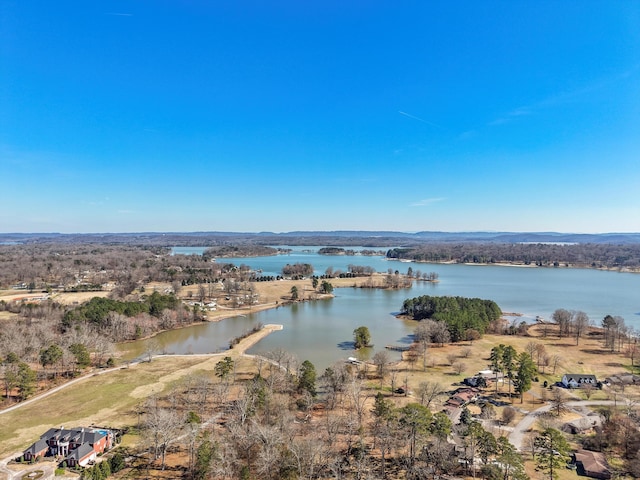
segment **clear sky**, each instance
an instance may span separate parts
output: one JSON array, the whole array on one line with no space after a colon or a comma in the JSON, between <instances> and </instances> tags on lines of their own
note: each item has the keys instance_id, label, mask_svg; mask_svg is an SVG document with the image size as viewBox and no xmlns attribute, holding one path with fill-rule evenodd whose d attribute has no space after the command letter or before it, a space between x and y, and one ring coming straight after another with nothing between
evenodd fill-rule
<instances>
[{"instance_id":1,"label":"clear sky","mask_svg":"<svg viewBox=\"0 0 640 480\"><path fill-rule=\"evenodd\" d=\"M3 0L0 9L0 232L272 231L319 230L475 231L640 232L640 1L519 1L231 0Z\"/></svg>"}]
</instances>

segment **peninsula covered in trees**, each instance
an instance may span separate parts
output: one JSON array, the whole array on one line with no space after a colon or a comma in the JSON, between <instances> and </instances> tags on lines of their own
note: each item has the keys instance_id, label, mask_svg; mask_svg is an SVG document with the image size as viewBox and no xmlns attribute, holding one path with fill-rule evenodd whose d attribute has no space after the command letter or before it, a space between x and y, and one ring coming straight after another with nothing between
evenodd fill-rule
<instances>
[{"instance_id":1,"label":"peninsula covered in trees","mask_svg":"<svg viewBox=\"0 0 640 480\"><path fill-rule=\"evenodd\" d=\"M353 256L357 255L370 256L385 255L384 250L380 251L378 250L364 249L357 251L353 249L344 249L346 248L331 246L333 247L323 247L318 250L318 254L323 255L340 255Z\"/></svg>"},{"instance_id":2,"label":"peninsula covered in trees","mask_svg":"<svg viewBox=\"0 0 640 480\"><path fill-rule=\"evenodd\" d=\"M386 256L390 259L437 263L502 264L545 267L565 267L613 269L631 271L640 271L640 244L576 243L495 243L460 242L456 243L433 243L389 249Z\"/></svg>"},{"instance_id":3,"label":"peninsula covered in trees","mask_svg":"<svg viewBox=\"0 0 640 480\"><path fill-rule=\"evenodd\" d=\"M280 250L272 247L257 245L223 245L219 246L209 247L204 251L203 256L206 260L214 259L215 257L224 258L244 257L265 256L272 256L282 252Z\"/></svg>"},{"instance_id":4,"label":"peninsula covered in trees","mask_svg":"<svg viewBox=\"0 0 640 480\"><path fill-rule=\"evenodd\" d=\"M468 339L470 335L484 334L490 323L499 319L502 312L494 301L475 298L444 296L431 296L426 295L407 299L403 303L401 313L419 321L426 319L446 323L452 341L456 342Z\"/></svg>"}]
</instances>

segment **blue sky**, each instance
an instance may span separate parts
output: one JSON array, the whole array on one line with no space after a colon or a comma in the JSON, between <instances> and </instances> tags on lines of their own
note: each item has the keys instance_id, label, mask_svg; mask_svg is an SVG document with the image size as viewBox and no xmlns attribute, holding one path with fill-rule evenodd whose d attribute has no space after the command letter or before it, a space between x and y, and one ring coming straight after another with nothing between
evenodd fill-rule
<instances>
[{"instance_id":1,"label":"blue sky","mask_svg":"<svg viewBox=\"0 0 640 480\"><path fill-rule=\"evenodd\" d=\"M0 232L69 232L366 230L640 232L640 1L575 1L282 1L128 0L91 1L7 0L0 7Z\"/></svg>"}]
</instances>

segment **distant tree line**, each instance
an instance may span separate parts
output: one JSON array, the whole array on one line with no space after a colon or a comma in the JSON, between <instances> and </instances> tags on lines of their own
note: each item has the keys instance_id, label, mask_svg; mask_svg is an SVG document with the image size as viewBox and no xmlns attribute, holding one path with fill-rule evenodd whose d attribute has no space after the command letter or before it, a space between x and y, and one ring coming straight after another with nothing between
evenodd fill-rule
<instances>
[{"instance_id":1,"label":"distant tree line","mask_svg":"<svg viewBox=\"0 0 640 480\"><path fill-rule=\"evenodd\" d=\"M386 254L387 258L404 259L427 262L485 263L514 263L518 264L557 267L625 268L634 269L640 268L640 244L564 244L542 243L533 244L515 243L432 243L413 247L389 249Z\"/></svg>"},{"instance_id":2,"label":"distant tree line","mask_svg":"<svg viewBox=\"0 0 640 480\"><path fill-rule=\"evenodd\" d=\"M342 247L323 247L318 250L318 254L323 255L339 255L354 256L358 254L365 256L381 256L385 255L384 250L380 250L364 249L358 251L351 249L346 249Z\"/></svg>"},{"instance_id":3,"label":"distant tree line","mask_svg":"<svg viewBox=\"0 0 640 480\"><path fill-rule=\"evenodd\" d=\"M123 245L59 244L30 244L26 245L0 245L0 288L20 288L35 291L87 291L108 290L116 298L124 298L140 286L150 282L170 282L175 293L183 286L197 284L212 284L229 279L246 283L257 275L249 266L213 261L204 255L171 255L168 248Z\"/></svg>"},{"instance_id":4,"label":"distant tree line","mask_svg":"<svg viewBox=\"0 0 640 480\"><path fill-rule=\"evenodd\" d=\"M207 248L202 255L205 260L209 261L217 257L222 258L244 257L267 256L271 256L279 254L279 250L275 248L261 245L223 245Z\"/></svg>"},{"instance_id":5,"label":"distant tree line","mask_svg":"<svg viewBox=\"0 0 640 480\"><path fill-rule=\"evenodd\" d=\"M467 331L472 330L484 334L491 322L497 321L501 314L501 310L494 301L475 298L444 296L431 296L425 295L408 299L403 302L401 313L419 321L425 319L429 319L446 324L452 341L457 342L467 339Z\"/></svg>"}]
</instances>

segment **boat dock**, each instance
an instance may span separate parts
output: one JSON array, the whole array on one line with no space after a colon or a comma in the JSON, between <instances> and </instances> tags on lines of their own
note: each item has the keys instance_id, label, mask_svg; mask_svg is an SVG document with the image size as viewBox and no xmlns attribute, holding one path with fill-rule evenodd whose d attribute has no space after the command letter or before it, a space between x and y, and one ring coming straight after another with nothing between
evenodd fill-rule
<instances>
[{"instance_id":1,"label":"boat dock","mask_svg":"<svg viewBox=\"0 0 640 480\"><path fill-rule=\"evenodd\" d=\"M385 348L389 350L398 351L403 352L408 351L412 348L411 347L410 345L386 345Z\"/></svg>"}]
</instances>

